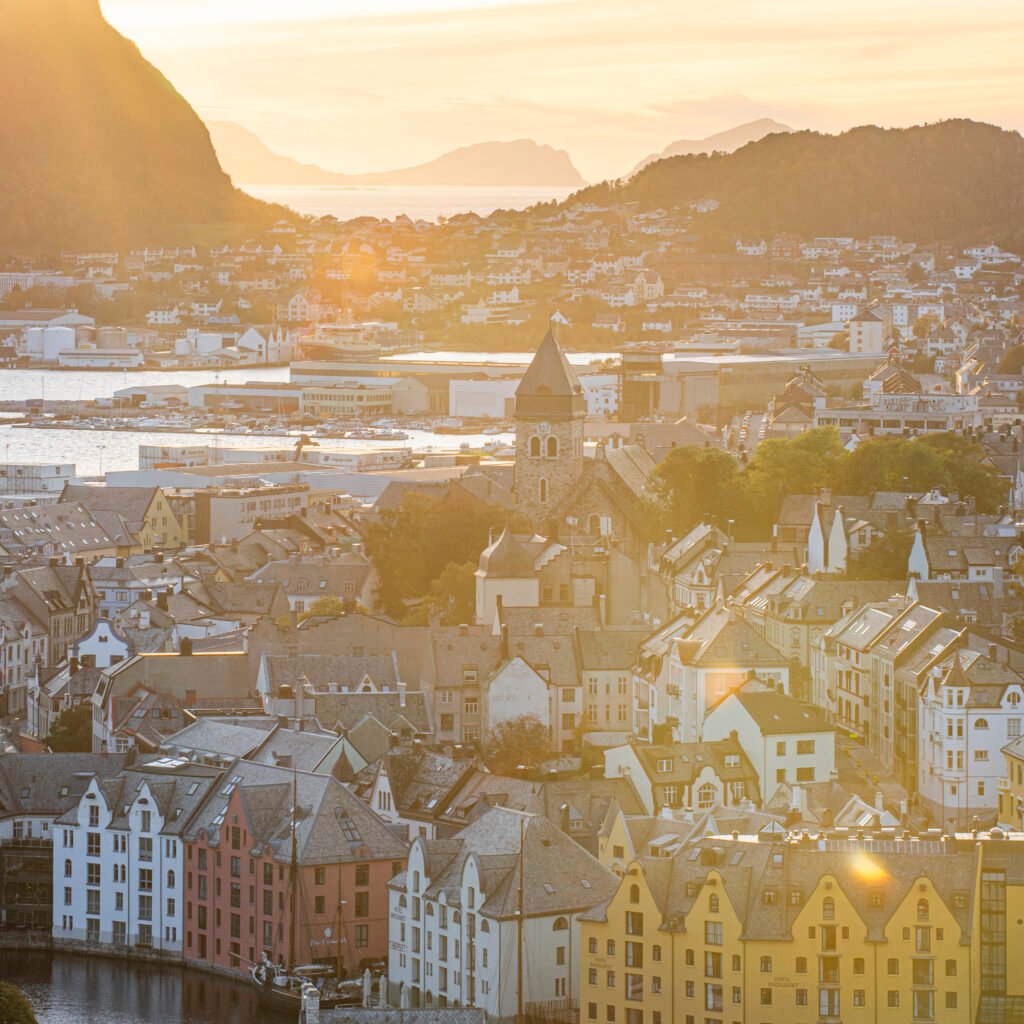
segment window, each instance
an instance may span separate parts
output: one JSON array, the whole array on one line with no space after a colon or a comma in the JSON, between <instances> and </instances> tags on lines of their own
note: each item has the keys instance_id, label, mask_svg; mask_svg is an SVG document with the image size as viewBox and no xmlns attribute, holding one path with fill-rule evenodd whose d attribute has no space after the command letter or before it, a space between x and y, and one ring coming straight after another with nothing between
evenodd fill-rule
<instances>
[{"instance_id":1,"label":"window","mask_svg":"<svg viewBox=\"0 0 1024 1024\"><path fill-rule=\"evenodd\" d=\"M953 977L957 976L957 963L955 959L947 959L945 962L945 977Z\"/></svg>"},{"instance_id":2,"label":"window","mask_svg":"<svg viewBox=\"0 0 1024 1024\"><path fill-rule=\"evenodd\" d=\"M640 899L640 891L639 886L634 884L630 886L629 895L629 902L633 904L639 903Z\"/></svg>"},{"instance_id":3,"label":"window","mask_svg":"<svg viewBox=\"0 0 1024 1024\"><path fill-rule=\"evenodd\" d=\"M760 972L763 973L768 974L772 973L773 968L772 963L772 958L769 956L762 956L760 959Z\"/></svg>"},{"instance_id":4,"label":"window","mask_svg":"<svg viewBox=\"0 0 1024 1024\"><path fill-rule=\"evenodd\" d=\"M704 927L705 937L704 941L706 945L713 945L720 946L723 942L723 926L722 922L705 921ZM687 951L689 956L693 951Z\"/></svg>"},{"instance_id":5,"label":"window","mask_svg":"<svg viewBox=\"0 0 1024 1024\"><path fill-rule=\"evenodd\" d=\"M815 740L797 740L797 754L807 755L814 754L815 750Z\"/></svg>"},{"instance_id":6,"label":"window","mask_svg":"<svg viewBox=\"0 0 1024 1024\"><path fill-rule=\"evenodd\" d=\"M892 976L895 976L899 974L899 962L898 958L888 958L887 963L887 973Z\"/></svg>"},{"instance_id":7,"label":"window","mask_svg":"<svg viewBox=\"0 0 1024 1024\"><path fill-rule=\"evenodd\" d=\"M917 901L917 920L923 922L929 920L929 904L927 899L922 898Z\"/></svg>"},{"instance_id":8,"label":"window","mask_svg":"<svg viewBox=\"0 0 1024 1024\"><path fill-rule=\"evenodd\" d=\"M541 504L547 503L548 499L548 482L546 478L541 478L538 484L538 499Z\"/></svg>"},{"instance_id":9,"label":"window","mask_svg":"<svg viewBox=\"0 0 1024 1024\"><path fill-rule=\"evenodd\" d=\"M834 920L835 916L835 900L831 897L827 897L823 900L822 913L823 919L829 921Z\"/></svg>"},{"instance_id":10,"label":"window","mask_svg":"<svg viewBox=\"0 0 1024 1024\"><path fill-rule=\"evenodd\" d=\"M558 439L549 435L546 440L546 457L549 459L554 459L558 457Z\"/></svg>"},{"instance_id":11,"label":"window","mask_svg":"<svg viewBox=\"0 0 1024 1024\"><path fill-rule=\"evenodd\" d=\"M598 940L594 937L590 937L588 944L588 950L590 954L597 954L598 950Z\"/></svg>"},{"instance_id":12,"label":"window","mask_svg":"<svg viewBox=\"0 0 1024 1024\"><path fill-rule=\"evenodd\" d=\"M718 913L720 904L719 898L717 894L712 893L709 897L708 905L709 913Z\"/></svg>"},{"instance_id":13,"label":"window","mask_svg":"<svg viewBox=\"0 0 1024 1024\"><path fill-rule=\"evenodd\" d=\"M639 936L643 936L643 914L630 911L626 913L626 932L628 935Z\"/></svg>"},{"instance_id":14,"label":"window","mask_svg":"<svg viewBox=\"0 0 1024 1024\"><path fill-rule=\"evenodd\" d=\"M807 974L807 958L803 957L796 957L795 972L798 974Z\"/></svg>"},{"instance_id":15,"label":"window","mask_svg":"<svg viewBox=\"0 0 1024 1024\"><path fill-rule=\"evenodd\" d=\"M760 1004L764 1006L772 1005L772 988L761 988L760 993Z\"/></svg>"},{"instance_id":16,"label":"window","mask_svg":"<svg viewBox=\"0 0 1024 1024\"><path fill-rule=\"evenodd\" d=\"M718 952L705 951L705 977L718 978L722 978L722 954Z\"/></svg>"},{"instance_id":17,"label":"window","mask_svg":"<svg viewBox=\"0 0 1024 1024\"><path fill-rule=\"evenodd\" d=\"M529 456L532 458L539 458L541 454L541 438L534 436L529 439Z\"/></svg>"},{"instance_id":18,"label":"window","mask_svg":"<svg viewBox=\"0 0 1024 1024\"><path fill-rule=\"evenodd\" d=\"M858 975L863 975L865 972L865 960L862 958L854 958L853 963L853 974Z\"/></svg>"}]
</instances>

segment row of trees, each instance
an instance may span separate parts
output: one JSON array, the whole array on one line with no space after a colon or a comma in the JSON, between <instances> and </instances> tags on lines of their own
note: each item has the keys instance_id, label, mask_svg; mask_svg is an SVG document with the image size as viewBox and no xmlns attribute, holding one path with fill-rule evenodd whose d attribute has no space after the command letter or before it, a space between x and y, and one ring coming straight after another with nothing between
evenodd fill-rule
<instances>
[{"instance_id":1,"label":"row of trees","mask_svg":"<svg viewBox=\"0 0 1024 1024\"><path fill-rule=\"evenodd\" d=\"M770 439L760 443L745 465L719 449L689 446L677 448L658 466L653 479L657 521L661 529L680 537L702 521L716 522L724 528L731 520L736 537L754 539L767 537L787 494L809 494L827 486L836 495L866 495L874 491L924 491L932 489L974 497L979 512L993 513L1006 502L1008 483L993 466L983 463L983 449L971 439L951 433L931 434L917 438L881 437L864 440L852 453L845 450L835 427L814 429L791 439Z\"/></svg>"},{"instance_id":2,"label":"row of trees","mask_svg":"<svg viewBox=\"0 0 1024 1024\"><path fill-rule=\"evenodd\" d=\"M509 518L509 512L473 501L449 496L442 500L414 492L406 494L399 507L383 511L379 520L368 528L364 537L366 550L379 575L378 608L396 619L411 624L424 623L438 615L446 626L473 621L475 597L474 573L481 553L491 537L501 531Z\"/></svg>"}]
</instances>

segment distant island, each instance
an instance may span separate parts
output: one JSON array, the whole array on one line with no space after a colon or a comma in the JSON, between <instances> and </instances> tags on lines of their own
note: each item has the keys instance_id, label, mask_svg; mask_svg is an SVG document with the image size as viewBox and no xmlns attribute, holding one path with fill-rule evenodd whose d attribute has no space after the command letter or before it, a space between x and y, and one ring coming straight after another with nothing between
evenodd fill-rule
<instances>
[{"instance_id":1,"label":"distant island","mask_svg":"<svg viewBox=\"0 0 1024 1024\"><path fill-rule=\"evenodd\" d=\"M732 153L741 147L775 133L788 133L794 131L791 127L770 118L761 118L712 135L699 140L684 139L675 141L664 148L660 153L650 154L638 163L630 173L635 174L657 160L680 155L707 154L718 152Z\"/></svg>"},{"instance_id":2,"label":"distant island","mask_svg":"<svg viewBox=\"0 0 1024 1024\"><path fill-rule=\"evenodd\" d=\"M544 186L577 187L586 184L566 152L525 139L508 142L490 141L458 148L431 161L410 167L374 173L346 174L301 162L273 151L254 133L234 122L212 121L207 123L220 163L236 184L256 186L359 186L382 185L425 186L487 186L520 187Z\"/></svg>"}]
</instances>

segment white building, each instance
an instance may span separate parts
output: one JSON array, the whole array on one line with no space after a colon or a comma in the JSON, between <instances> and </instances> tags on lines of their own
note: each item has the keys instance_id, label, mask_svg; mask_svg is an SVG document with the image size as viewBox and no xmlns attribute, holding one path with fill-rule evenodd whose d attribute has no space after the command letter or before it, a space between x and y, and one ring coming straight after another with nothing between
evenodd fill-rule
<instances>
[{"instance_id":1,"label":"white building","mask_svg":"<svg viewBox=\"0 0 1024 1024\"><path fill-rule=\"evenodd\" d=\"M616 876L546 818L495 806L453 838L437 841L415 838L410 849L406 871L389 881L389 1001L397 1007L405 998L410 1007L466 1006L483 1008L492 1024L514 1021L518 1004L517 976L522 961L523 1003L528 1015L570 1004L579 998L579 914L610 898L617 886Z\"/></svg>"},{"instance_id":2,"label":"white building","mask_svg":"<svg viewBox=\"0 0 1024 1024\"><path fill-rule=\"evenodd\" d=\"M184 828L223 774L221 769L191 764L181 759L161 758L102 783L93 778L79 802L58 819L54 827L53 888L53 937L94 946L138 947L173 953L182 952L184 897Z\"/></svg>"},{"instance_id":3,"label":"white building","mask_svg":"<svg viewBox=\"0 0 1024 1024\"><path fill-rule=\"evenodd\" d=\"M972 650L962 650L930 670L918 698L918 790L922 804L939 826L968 827L974 817L987 826L995 822L999 804L999 785L1006 772L1002 748L1021 735L1024 680L1013 670Z\"/></svg>"},{"instance_id":4,"label":"white building","mask_svg":"<svg viewBox=\"0 0 1024 1024\"><path fill-rule=\"evenodd\" d=\"M704 740L709 741L735 736L758 775L762 799L769 802L780 784L809 784L829 781L835 769L835 731L818 708L803 704L783 693L764 688L755 683L731 694L710 710L704 722Z\"/></svg>"}]
</instances>

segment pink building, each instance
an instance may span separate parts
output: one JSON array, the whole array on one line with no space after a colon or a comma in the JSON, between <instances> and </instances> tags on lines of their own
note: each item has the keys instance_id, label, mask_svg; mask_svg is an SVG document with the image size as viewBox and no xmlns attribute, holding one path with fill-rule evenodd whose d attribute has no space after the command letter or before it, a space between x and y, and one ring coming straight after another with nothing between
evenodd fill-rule
<instances>
[{"instance_id":1,"label":"pink building","mask_svg":"<svg viewBox=\"0 0 1024 1024\"><path fill-rule=\"evenodd\" d=\"M239 762L225 777L224 785L200 812L185 838L184 878L185 882L184 957L224 969L245 971L265 953L276 963L338 962L350 974L358 970L360 960L386 958L388 945L388 909L385 882L405 868L406 846L377 815L331 776L297 773L285 768ZM293 785L297 793L295 840L297 885L291 886Z\"/></svg>"}]
</instances>

